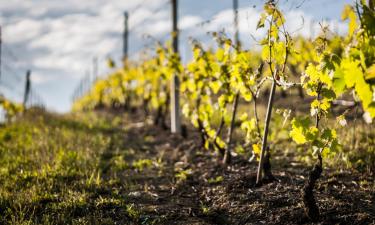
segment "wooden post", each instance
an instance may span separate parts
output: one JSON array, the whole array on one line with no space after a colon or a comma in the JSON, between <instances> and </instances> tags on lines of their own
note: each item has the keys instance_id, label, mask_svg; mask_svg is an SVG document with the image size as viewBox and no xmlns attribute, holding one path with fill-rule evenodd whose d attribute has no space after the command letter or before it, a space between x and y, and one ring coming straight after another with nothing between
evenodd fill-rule
<instances>
[{"instance_id":1,"label":"wooden post","mask_svg":"<svg viewBox=\"0 0 375 225\"><path fill-rule=\"evenodd\" d=\"M239 94L238 91L235 95L235 98L233 102L232 109L232 115L229 130L228 128L227 142L227 146L224 155L223 159L223 163L226 164L230 163L231 159L231 147L232 137L235 126L235 121L239 98ZM238 0L233 0L233 4L234 22L235 31L234 38L237 51L238 50L240 50L239 32L238 23Z\"/></svg>"},{"instance_id":2,"label":"wooden post","mask_svg":"<svg viewBox=\"0 0 375 225\"><path fill-rule=\"evenodd\" d=\"M125 11L124 14L124 24L123 41L123 59L124 67L128 66L127 65L128 55L128 20L129 16L127 11Z\"/></svg>"},{"instance_id":3,"label":"wooden post","mask_svg":"<svg viewBox=\"0 0 375 225\"><path fill-rule=\"evenodd\" d=\"M277 84L275 80L273 78L273 81L270 94L269 99L266 117L265 121L264 136L263 134L262 148L259 163L258 167L256 184L259 184L261 180L262 176L263 165L264 157L267 146L267 140L269 128L269 125L271 117L273 104L273 99L274 97Z\"/></svg>"},{"instance_id":4,"label":"wooden post","mask_svg":"<svg viewBox=\"0 0 375 225\"><path fill-rule=\"evenodd\" d=\"M82 97L83 97L84 93L84 82L82 78L80 82L79 89L80 90L79 93L80 93L79 96Z\"/></svg>"},{"instance_id":5,"label":"wooden post","mask_svg":"<svg viewBox=\"0 0 375 225\"><path fill-rule=\"evenodd\" d=\"M30 92L31 82L30 80L31 72L30 70L27 70L26 77L25 89L24 94L23 105L26 110L26 105L28 101Z\"/></svg>"},{"instance_id":6,"label":"wooden post","mask_svg":"<svg viewBox=\"0 0 375 225\"><path fill-rule=\"evenodd\" d=\"M227 145L225 153L223 159L223 163L226 164L230 163L231 159L231 146L233 133L235 126L234 128L235 123L235 119L238 106L239 97L239 93L238 91L235 95L235 96L232 107L232 114L230 126L228 130L227 143Z\"/></svg>"},{"instance_id":7,"label":"wooden post","mask_svg":"<svg viewBox=\"0 0 375 225\"><path fill-rule=\"evenodd\" d=\"M240 48L239 32L238 19L238 0L233 0L233 4L234 20L234 24L235 30L234 37L235 43L238 48Z\"/></svg>"},{"instance_id":8,"label":"wooden post","mask_svg":"<svg viewBox=\"0 0 375 225\"><path fill-rule=\"evenodd\" d=\"M180 134L181 132L180 110L179 101L179 85L180 87L178 74L173 74L173 76L171 82L171 91L170 95L171 99L171 132L174 133ZM178 28L177 21L178 23L177 6L177 0L171 0L172 2L172 18L173 22L172 26L173 48L175 54L178 54Z\"/></svg>"},{"instance_id":9,"label":"wooden post","mask_svg":"<svg viewBox=\"0 0 375 225\"><path fill-rule=\"evenodd\" d=\"M88 92L95 81L96 80L91 80L89 71L86 71L85 80L86 85L85 86L85 90L86 94Z\"/></svg>"},{"instance_id":10,"label":"wooden post","mask_svg":"<svg viewBox=\"0 0 375 225\"><path fill-rule=\"evenodd\" d=\"M2 29L1 29L2 27L0 26L0 81L1 83L2 69Z\"/></svg>"},{"instance_id":11,"label":"wooden post","mask_svg":"<svg viewBox=\"0 0 375 225\"><path fill-rule=\"evenodd\" d=\"M97 81L96 80L98 76L98 59L99 58L95 57L93 59L93 75L92 73L93 77L93 81Z\"/></svg>"}]
</instances>

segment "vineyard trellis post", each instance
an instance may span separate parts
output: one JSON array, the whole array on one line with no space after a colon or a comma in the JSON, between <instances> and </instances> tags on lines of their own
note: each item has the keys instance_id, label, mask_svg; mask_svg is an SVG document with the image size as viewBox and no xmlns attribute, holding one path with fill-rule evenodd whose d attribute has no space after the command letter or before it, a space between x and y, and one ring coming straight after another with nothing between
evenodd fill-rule
<instances>
[{"instance_id":1,"label":"vineyard trellis post","mask_svg":"<svg viewBox=\"0 0 375 225\"><path fill-rule=\"evenodd\" d=\"M98 59L95 55L95 57L93 57L93 72L92 77L93 75L93 81L95 82L98 76Z\"/></svg>"},{"instance_id":2,"label":"vineyard trellis post","mask_svg":"<svg viewBox=\"0 0 375 225\"><path fill-rule=\"evenodd\" d=\"M228 130L227 143L227 147L224 154L223 161L224 164L228 164L231 160L231 147L233 133L235 126L235 121L238 104L239 98L239 92L237 91L234 98L232 108L232 114L231 119L230 126ZM234 39L237 50L240 50L239 29L238 24L238 0L233 0L234 27Z\"/></svg>"},{"instance_id":3,"label":"vineyard trellis post","mask_svg":"<svg viewBox=\"0 0 375 225\"><path fill-rule=\"evenodd\" d=\"M0 81L1 83L2 71L2 28L0 25Z\"/></svg>"},{"instance_id":4,"label":"vineyard trellis post","mask_svg":"<svg viewBox=\"0 0 375 225\"><path fill-rule=\"evenodd\" d=\"M128 66L127 65L128 57L128 28L128 23L129 15L127 11L125 11L124 14L124 24L123 41L123 59L124 67Z\"/></svg>"},{"instance_id":5,"label":"vineyard trellis post","mask_svg":"<svg viewBox=\"0 0 375 225\"><path fill-rule=\"evenodd\" d=\"M260 156L258 169L257 174L256 184L260 184L261 179L262 177L263 165L264 161L264 157L267 146L267 140L269 129L269 125L271 117L273 104L273 100L275 93L277 85L275 78L273 78L273 80L270 94L269 99L266 117L265 120L265 126L262 143L261 155ZM277 75L277 68L275 71L275 75Z\"/></svg>"},{"instance_id":6,"label":"vineyard trellis post","mask_svg":"<svg viewBox=\"0 0 375 225\"><path fill-rule=\"evenodd\" d=\"M238 0L233 0L233 4L234 20L234 25L235 33L234 37L236 46L239 47L240 47L239 33L238 18Z\"/></svg>"},{"instance_id":7,"label":"vineyard trellis post","mask_svg":"<svg viewBox=\"0 0 375 225\"><path fill-rule=\"evenodd\" d=\"M31 75L31 71L29 70L27 70L26 74L26 78L25 89L24 94L23 105L26 110L26 105L29 97L31 84L31 80L30 79Z\"/></svg>"},{"instance_id":8,"label":"vineyard trellis post","mask_svg":"<svg viewBox=\"0 0 375 225\"><path fill-rule=\"evenodd\" d=\"M178 74L174 73L171 80L171 91L170 95L171 101L171 132L174 133L181 133L180 109L179 100L179 85L180 87ZM178 25L177 4L178 0L171 0L172 6L172 33L173 41L172 39L173 46L173 50L175 54L178 54Z\"/></svg>"}]
</instances>

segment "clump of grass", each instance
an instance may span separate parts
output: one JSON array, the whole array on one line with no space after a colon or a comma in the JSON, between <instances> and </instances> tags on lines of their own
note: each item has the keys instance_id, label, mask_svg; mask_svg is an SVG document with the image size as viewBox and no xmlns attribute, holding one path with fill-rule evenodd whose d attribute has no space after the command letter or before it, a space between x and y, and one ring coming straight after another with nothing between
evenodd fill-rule
<instances>
[{"instance_id":1,"label":"clump of grass","mask_svg":"<svg viewBox=\"0 0 375 225\"><path fill-rule=\"evenodd\" d=\"M216 176L216 177L208 179L208 183L213 184L221 183L224 179L223 176Z\"/></svg>"},{"instance_id":2,"label":"clump of grass","mask_svg":"<svg viewBox=\"0 0 375 225\"><path fill-rule=\"evenodd\" d=\"M143 171L143 169L148 168L149 168L153 165L153 161L150 159L139 159L135 161L132 164L133 168L134 168L140 171Z\"/></svg>"},{"instance_id":3,"label":"clump of grass","mask_svg":"<svg viewBox=\"0 0 375 225\"><path fill-rule=\"evenodd\" d=\"M127 214L133 221L135 221L139 220L140 216L140 211L137 210L134 204L129 204L125 206Z\"/></svg>"},{"instance_id":4,"label":"clump of grass","mask_svg":"<svg viewBox=\"0 0 375 225\"><path fill-rule=\"evenodd\" d=\"M181 182L186 180L192 173L192 169L182 169L178 171L177 171L175 175L176 179L177 177L177 182Z\"/></svg>"}]
</instances>

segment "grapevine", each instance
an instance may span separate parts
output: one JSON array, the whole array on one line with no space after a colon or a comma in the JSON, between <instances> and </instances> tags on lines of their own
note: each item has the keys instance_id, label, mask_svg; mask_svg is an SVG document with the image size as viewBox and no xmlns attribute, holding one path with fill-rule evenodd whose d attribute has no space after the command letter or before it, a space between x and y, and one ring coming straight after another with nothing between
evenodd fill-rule
<instances>
[{"instance_id":1,"label":"grapevine","mask_svg":"<svg viewBox=\"0 0 375 225\"><path fill-rule=\"evenodd\" d=\"M295 116L291 122L289 137L300 147L306 148L311 155L316 158L316 162L302 190L302 197L306 213L311 220L316 221L320 218L319 208L314 197L314 188L323 171L323 162L329 155L333 155L341 149L337 132L327 121L333 116L331 112L334 104L341 101L343 96L352 95L356 106L361 104L365 118L375 118L374 84L375 74L374 6L363 1L357 2L355 6L346 6L341 19L349 21L349 31L346 37L337 36L330 31L328 27L321 25L321 34L313 41L300 37L292 37L287 31L284 16L274 1L267 1L256 28L266 30L266 36L259 42L261 50L247 50L233 44L232 40L221 33L212 33L217 43L216 47L206 48L196 40L192 41L192 60L184 66L177 53L173 52L169 43L165 44L158 43L155 52L136 63L128 62L128 66L117 71L105 78L96 81L90 92L75 103L74 109L78 110L108 107L117 108L142 107L146 117L154 116L154 124L167 128L166 120L168 116L170 101L170 82L173 74L177 74L181 79L182 113L184 117L197 131L201 140L200 147L217 153L222 164L230 164L235 149L245 149L253 154L250 161L255 158L259 161L256 184L261 185L263 181L275 181L271 168L270 156L272 151L268 138L279 126L270 131L270 123L274 120L272 113L277 87L284 91L290 88L298 88L298 95L303 99L310 102L310 111L305 115L295 115L293 105L289 109L279 110L285 117L283 127L291 113ZM271 87L264 124L258 112L258 106L263 103L260 93ZM252 110L254 113L240 112L240 105ZM336 117L338 121L346 117L343 114ZM243 138L239 142L237 134L241 134Z\"/></svg>"}]
</instances>

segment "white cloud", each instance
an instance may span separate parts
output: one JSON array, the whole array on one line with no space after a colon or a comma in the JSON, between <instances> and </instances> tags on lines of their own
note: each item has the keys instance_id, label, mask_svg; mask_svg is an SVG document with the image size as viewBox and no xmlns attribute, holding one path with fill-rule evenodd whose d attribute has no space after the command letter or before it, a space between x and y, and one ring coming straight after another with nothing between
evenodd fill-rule
<instances>
[{"instance_id":1,"label":"white cloud","mask_svg":"<svg viewBox=\"0 0 375 225\"><path fill-rule=\"evenodd\" d=\"M31 81L35 84L41 84L46 83L46 82L55 80L52 76L48 76L48 74L42 73L33 73L31 79Z\"/></svg>"},{"instance_id":2,"label":"white cloud","mask_svg":"<svg viewBox=\"0 0 375 225\"><path fill-rule=\"evenodd\" d=\"M5 37L7 42L11 44L16 44L22 42L29 41L38 37L44 32L45 32L46 28L42 22L32 19L25 19L18 22L17 22L10 27L6 29Z\"/></svg>"},{"instance_id":3,"label":"white cloud","mask_svg":"<svg viewBox=\"0 0 375 225\"><path fill-rule=\"evenodd\" d=\"M198 16L188 15L181 18L181 20L179 22L179 29L183 30L186 29L195 28L196 24L200 23L202 22L202 18Z\"/></svg>"}]
</instances>

